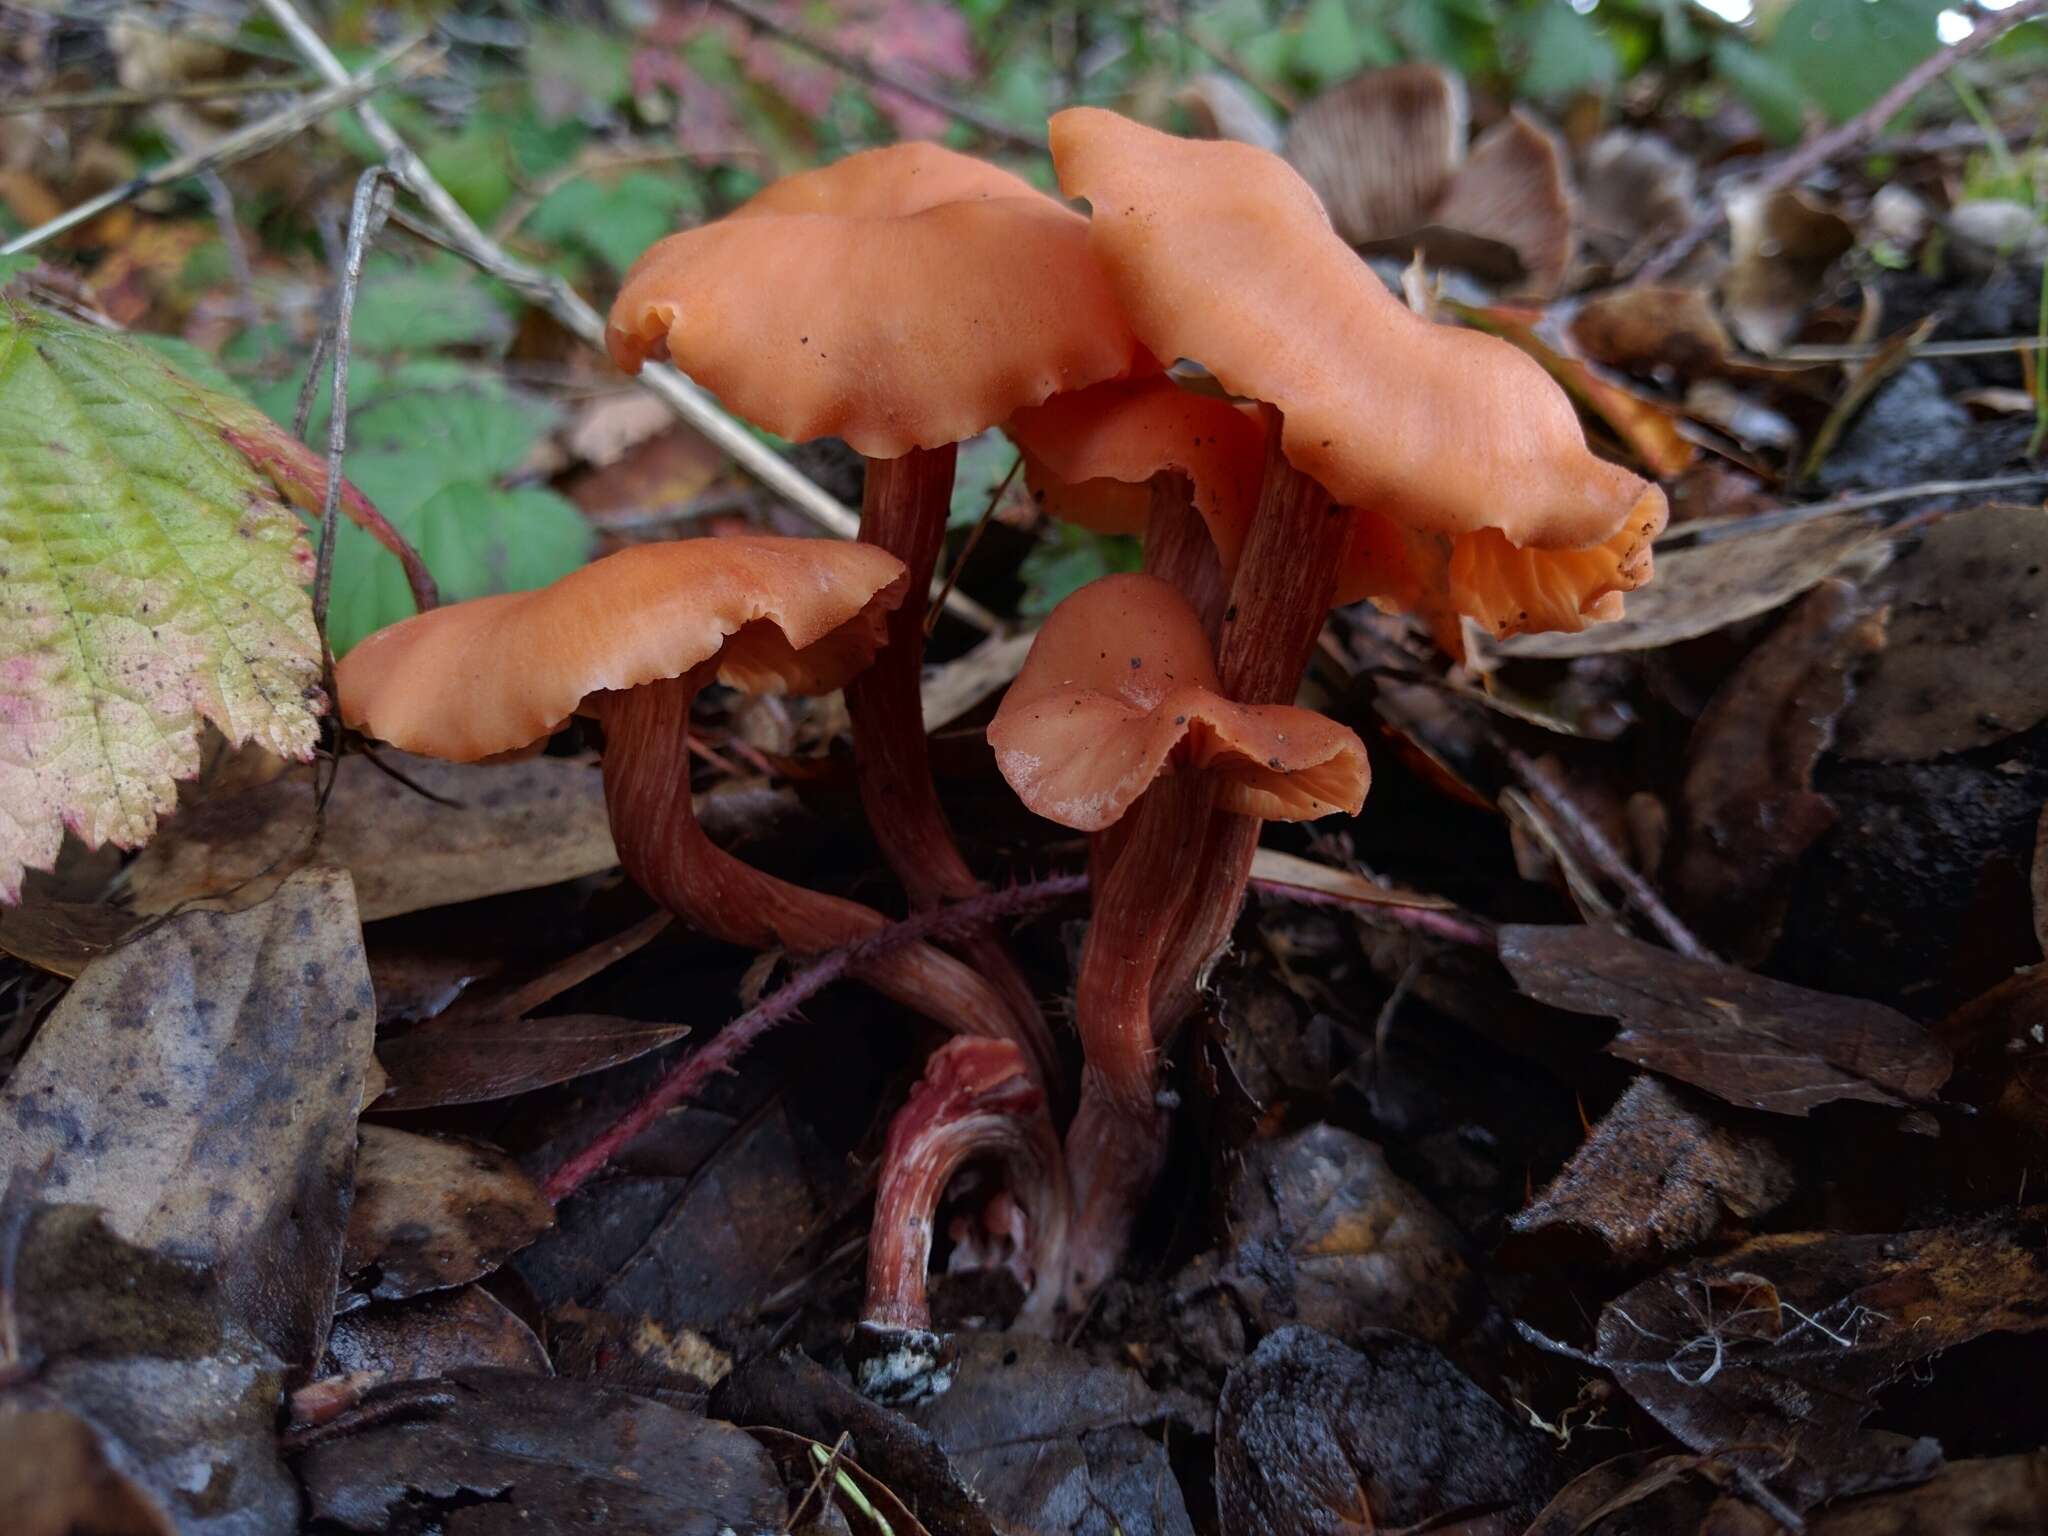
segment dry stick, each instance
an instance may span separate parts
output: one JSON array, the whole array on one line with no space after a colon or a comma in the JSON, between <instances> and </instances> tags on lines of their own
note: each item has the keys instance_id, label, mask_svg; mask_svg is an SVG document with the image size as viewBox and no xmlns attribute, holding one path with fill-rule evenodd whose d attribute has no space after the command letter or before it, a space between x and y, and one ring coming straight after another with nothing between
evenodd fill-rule
<instances>
[{"instance_id":1,"label":"dry stick","mask_svg":"<svg viewBox=\"0 0 2048 1536\"><path fill-rule=\"evenodd\" d=\"M543 1195L557 1205L600 1171L615 1155L668 1111L687 1100L715 1076L727 1071L764 1035L791 1016L808 999L864 962L916 941L972 931L1000 919L1023 916L1086 889L1086 875L1055 876L919 914L886 927L860 943L832 950L807 960L787 982L724 1027L711 1041L669 1070L651 1092L551 1175L543 1186Z\"/></svg>"},{"instance_id":2,"label":"dry stick","mask_svg":"<svg viewBox=\"0 0 2048 1536\"><path fill-rule=\"evenodd\" d=\"M1050 155L1049 143L1044 139L988 116L933 89L859 57L844 53L805 31L789 25L745 0L710 0L714 4L755 28L868 84L900 94L956 119L986 136L1034 154Z\"/></svg>"},{"instance_id":3,"label":"dry stick","mask_svg":"<svg viewBox=\"0 0 2048 1536\"><path fill-rule=\"evenodd\" d=\"M373 104L359 102L354 110L363 127L384 154L391 170L434 218L448 247L550 314L564 328L596 350L605 351L605 320L563 280L514 259L480 229ZM839 538L854 539L860 526L858 517L726 413L708 392L672 368L651 364L637 375L639 383L660 398L686 422L811 521ZM302 57L330 81L347 79L347 69L290 0L261 0L264 7ZM946 598L947 611L985 633L1003 633L1006 624L979 604L955 591Z\"/></svg>"},{"instance_id":4,"label":"dry stick","mask_svg":"<svg viewBox=\"0 0 2048 1536\"><path fill-rule=\"evenodd\" d=\"M1693 959L1714 963L1718 960L1665 904L1651 884L1622 856L1605 834L1571 798L1552 773L1520 751L1509 746L1504 753L1511 768L1540 803L1564 824L1599 868L1620 887L1630 905L1654 926L1676 952Z\"/></svg>"},{"instance_id":5,"label":"dry stick","mask_svg":"<svg viewBox=\"0 0 2048 1536\"><path fill-rule=\"evenodd\" d=\"M282 76L189 83L153 89L120 89L52 94L0 102L0 117L47 111L65 111L148 106L187 101L206 101L251 95L293 93L318 82L307 73Z\"/></svg>"},{"instance_id":6,"label":"dry stick","mask_svg":"<svg viewBox=\"0 0 2048 1536\"><path fill-rule=\"evenodd\" d=\"M1868 510L1895 503L1941 496L1964 495L2048 485L2048 470L1977 479L1932 481L1771 511L1746 518L1683 524L1654 541L1659 551L1706 545L1844 514Z\"/></svg>"},{"instance_id":7,"label":"dry stick","mask_svg":"<svg viewBox=\"0 0 2048 1536\"><path fill-rule=\"evenodd\" d=\"M2018 24L2048 13L2048 0L2021 0L2004 11L1977 14L1973 32L1924 59L1864 111L1807 143L1750 186L1764 196L1793 187L1812 172L1870 138L1908 106L1914 98L1962 60L1982 51ZM1643 263L1632 275L1637 282L1653 282L1666 276L1724 223L1728 215L1726 200L1717 196L1687 228Z\"/></svg>"},{"instance_id":8,"label":"dry stick","mask_svg":"<svg viewBox=\"0 0 2048 1536\"><path fill-rule=\"evenodd\" d=\"M327 351L332 359L327 445L326 474L321 516L321 536L314 591L314 616L325 650L328 606L331 592L346 443L348 374L351 351L351 321L369 246L388 216L392 204L395 179L389 171L379 166L363 173L355 189L345 253ZM302 392L299 415L303 418L308 402ZM309 371L307 389L311 388L316 371ZM328 649L328 665L331 672L332 658Z\"/></svg>"},{"instance_id":9,"label":"dry stick","mask_svg":"<svg viewBox=\"0 0 2048 1536\"><path fill-rule=\"evenodd\" d=\"M415 38L382 53L360 75L352 75L337 62L329 87L300 98L281 111L226 134L203 150L186 153L76 206L0 246L1 256L30 250L116 206L152 190L261 152L294 136L322 118L350 106L367 111L366 97L419 71L440 57L438 50L423 50L424 38Z\"/></svg>"}]
</instances>

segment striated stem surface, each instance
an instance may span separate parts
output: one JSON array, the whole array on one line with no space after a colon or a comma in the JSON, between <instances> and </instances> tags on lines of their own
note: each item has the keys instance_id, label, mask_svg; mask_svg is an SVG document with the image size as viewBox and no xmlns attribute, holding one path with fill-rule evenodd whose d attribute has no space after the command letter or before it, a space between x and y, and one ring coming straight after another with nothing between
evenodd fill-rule
<instances>
[{"instance_id":1,"label":"striated stem surface","mask_svg":"<svg viewBox=\"0 0 2048 1536\"><path fill-rule=\"evenodd\" d=\"M888 614L888 642L869 668L847 684L845 694L852 731L857 785L872 832L917 909L973 898L982 888L960 852L936 792L922 717L923 603L912 599ZM928 591L944 539L957 459L955 444L914 451L894 460L868 459L859 536L904 560L909 593ZM1049 1081L1057 1060L1049 1029L1015 960L994 930L965 934L955 946L1003 997L1013 1026L1008 1032L1024 1045Z\"/></svg>"},{"instance_id":2,"label":"striated stem surface","mask_svg":"<svg viewBox=\"0 0 2048 1536\"><path fill-rule=\"evenodd\" d=\"M623 866L630 877L657 901L714 936L744 947L810 954L855 943L882 931L885 918L864 905L782 881L739 860L709 840L697 820L690 788L686 742L691 702L713 671L708 665L684 677L600 696L606 743L603 765L608 811ZM1004 1038L1014 1032L1006 1000L971 968L927 943L904 945L863 961L855 973L880 992L957 1033Z\"/></svg>"},{"instance_id":3,"label":"striated stem surface","mask_svg":"<svg viewBox=\"0 0 2048 1536\"><path fill-rule=\"evenodd\" d=\"M1155 1101L1158 1050L1195 1007L1199 980L1226 942L1241 904L1262 825L1257 819L1214 810L1205 774L1180 771L1160 780L1138 802L1092 861L1097 886L1078 990L1077 1015L1088 1062L1081 1105L1066 1143L1077 1208L1069 1241L1069 1305L1080 1305L1119 1266L1139 1207L1164 1161L1168 1120ZM1272 423L1259 509L1220 617L1219 668L1225 695L1242 703L1291 703L1329 608L1348 534L1347 518L1320 486L1284 459L1277 417ZM1179 513L1155 481L1154 527L1167 537L1156 567L1184 574L1190 566L1192 507Z\"/></svg>"}]
</instances>

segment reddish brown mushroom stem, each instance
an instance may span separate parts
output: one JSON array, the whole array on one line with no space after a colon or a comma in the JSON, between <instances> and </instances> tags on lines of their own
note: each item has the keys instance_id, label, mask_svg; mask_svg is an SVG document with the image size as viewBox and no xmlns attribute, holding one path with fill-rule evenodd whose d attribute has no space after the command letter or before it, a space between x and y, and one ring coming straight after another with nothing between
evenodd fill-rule
<instances>
[{"instance_id":1,"label":"reddish brown mushroom stem","mask_svg":"<svg viewBox=\"0 0 2048 1536\"><path fill-rule=\"evenodd\" d=\"M957 847L932 777L922 716L923 603L912 599L891 612L887 621L887 642L870 667L848 684L845 692L853 739L857 785L872 833L917 909L971 899L983 889ZM957 457L956 444L931 449L914 449L898 458L867 460L860 537L904 561L910 594L928 591L946 530ZM959 939L955 945L1002 996L1015 1035L1031 1054L1043 1079L1050 1082L1058 1062L1050 1032L1022 973L998 934L984 929Z\"/></svg>"},{"instance_id":2,"label":"reddish brown mushroom stem","mask_svg":"<svg viewBox=\"0 0 2048 1536\"><path fill-rule=\"evenodd\" d=\"M1243 899L1260 833L1260 820L1215 808L1207 773L1183 770L1155 783L1116 830L1112 853L1095 859L1096 896L1076 994L1087 1062L1081 1104L1069 1133L1068 1154L1077 1203L1068 1256L1069 1304L1079 1304L1116 1270L1139 1206L1164 1161L1168 1121L1156 1098L1158 1051L1195 1007L1199 980L1227 940ZM1323 488L1284 458L1277 421L1268 435L1268 457L1259 506L1223 612L1219 667L1226 696L1243 704L1290 704L1327 614L1348 536L1347 519ZM1174 540L1159 564L1177 570L1188 540ZM1153 530L1176 531L1155 497ZM1162 906L1159 893L1180 887L1185 893L1179 902Z\"/></svg>"},{"instance_id":3,"label":"reddish brown mushroom stem","mask_svg":"<svg viewBox=\"0 0 2048 1536\"><path fill-rule=\"evenodd\" d=\"M1212 532L1195 504L1193 483L1184 474L1167 472L1154 476L1149 484L1150 510L1144 538L1144 571L1166 581L1185 596L1198 615L1212 643L1216 642L1229 588Z\"/></svg>"},{"instance_id":4,"label":"reddish brown mushroom stem","mask_svg":"<svg viewBox=\"0 0 2048 1536\"><path fill-rule=\"evenodd\" d=\"M716 671L708 663L682 676L590 698L607 732L603 768L609 816L624 869L650 896L715 936L743 947L812 953L856 942L880 931L886 920L871 908L778 879L730 855L711 841L696 818L690 785L686 738L691 702ZM962 1035L1004 1035L1008 1017L1003 1001L974 970L928 944L916 942L866 960L856 973L877 990Z\"/></svg>"},{"instance_id":5,"label":"reddish brown mushroom stem","mask_svg":"<svg viewBox=\"0 0 2048 1536\"><path fill-rule=\"evenodd\" d=\"M881 1401L904 1402L942 1392L951 1380L951 1352L932 1328L926 1286L933 1228L940 1203L956 1173L972 1161L988 1158L1003 1165L1007 1193L1023 1209L1028 1233L1024 1258L1029 1277L1021 1323L1042 1326L1051 1319L1069 1211L1069 1198L1061 1148L1023 1054L1013 1041L963 1040L950 1041L928 1060L922 1079L891 1123L869 1241L867 1296L852 1349L861 1390Z\"/></svg>"}]
</instances>

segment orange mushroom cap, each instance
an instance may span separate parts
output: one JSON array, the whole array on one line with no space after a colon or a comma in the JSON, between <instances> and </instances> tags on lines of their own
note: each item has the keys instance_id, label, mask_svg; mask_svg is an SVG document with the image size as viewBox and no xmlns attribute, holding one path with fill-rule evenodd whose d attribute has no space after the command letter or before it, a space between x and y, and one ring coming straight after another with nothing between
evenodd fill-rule
<instances>
[{"instance_id":1,"label":"orange mushroom cap","mask_svg":"<svg viewBox=\"0 0 2048 1536\"><path fill-rule=\"evenodd\" d=\"M1079 831L1100 831L1116 822L1173 761L1209 770L1216 784L1216 805L1227 811L1268 819L1303 820L1361 808L1370 777L1364 748L1355 733L1322 715L1290 705L1242 706L1223 696L1208 640L1192 607L1170 585L1150 576L1131 574L1102 577L1065 599L1048 618L988 730L1000 770L1029 809Z\"/></svg>"},{"instance_id":2,"label":"orange mushroom cap","mask_svg":"<svg viewBox=\"0 0 2048 1536\"><path fill-rule=\"evenodd\" d=\"M1497 526L1518 543L1570 548L1605 540L1647 488L1639 478L1590 454L1570 401L1533 360L1483 333L1435 325L1413 314L1337 237L1311 187L1280 158L1246 144L1175 139L1098 108L1073 108L1051 119L1051 140L1063 189L1095 208L1089 237L1140 338L1161 358L1195 358L1236 394L1269 402L1282 410L1287 457L1347 505L1376 507L1418 528L1455 533Z\"/></svg>"},{"instance_id":3,"label":"orange mushroom cap","mask_svg":"<svg viewBox=\"0 0 2048 1536\"><path fill-rule=\"evenodd\" d=\"M866 666L885 639L884 618L903 598L903 564L876 546L839 541L747 536L685 540L632 547L590 564L537 591L485 597L431 610L378 631L353 648L336 668L343 721L406 750L457 761L471 761L523 747L557 730L593 694L681 676L715 660L717 681L752 692L830 692Z\"/></svg>"},{"instance_id":4,"label":"orange mushroom cap","mask_svg":"<svg viewBox=\"0 0 2048 1536\"><path fill-rule=\"evenodd\" d=\"M1027 483L1047 514L1105 533L1143 533L1149 519L1150 499L1145 484L1160 473L1177 472L1190 479L1194 504L1215 539L1226 569L1233 569L1258 499L1264 456L1264 428L1256 412L1215 396L1183 388L1165 376L1154 374L1062 394L1013 415L1004 428L1022 454Z\"/></svg>"},{"instance_id":5,"label":"orange mushroom cap","mask_svg":"<svg viewBox=\"0 0 2048 1536\"><path fill-rule=\"evenodd\" d=\"M1012 174L928 143L909 142L868 151L774 184L723 220L660 240L635 262L612 309L606 342L614 360L629 373L663 353L748 421L794 441L837 434L870 458L887 458L963 440L1054 394L1151 367L1088 248L1086 219Z\"/></svg>"},{"instance_id":6,"label":"orange mushroom cap","mask_svg":"<svg viewBox=\"0 0 2048 1536\"><path fill-rule=\"evenodd\" d=\"M1242 143L1179 140L1100 109L1074 107L1050 120L1052 146L1063 189L1094 207L1089 240L1142 341L1159 357L1198 360L1231 391L1280 408L1286 457L1344 504L1389 518L1418 533L1457 537L1492 530L1520 550L1586 550L1621 540L1620 551L1563 573L1592 581L1567 604L1572 628L1602 612L1605 596L1649 575L1640 529L1663 524L1662 491L1589 451L1570 401L1534 360L1495 338L1423 320L1398 301L1335 233L1310 187L1279 158ZM1386 573L1347 572L1349 588L1387 585ZM1507 595L1487 592L1481 607L1500 611ZM1476 580L1493 567L1467 558Z\"/></svg>"}]
</instances>

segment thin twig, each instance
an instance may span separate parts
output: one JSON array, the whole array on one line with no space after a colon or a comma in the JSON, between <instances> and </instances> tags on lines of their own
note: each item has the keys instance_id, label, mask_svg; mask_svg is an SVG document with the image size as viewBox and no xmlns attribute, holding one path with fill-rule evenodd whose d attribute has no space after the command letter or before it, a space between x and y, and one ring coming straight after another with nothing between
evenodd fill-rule
<instances>
[{"instance_id":1,"label":"thin twig","mask_svg":"<svg viewBox=\"0 0 2048 1536\"><path fill-rule=\"evenodd\" d=\"M543 1184L544 1197L557 1204L580 1188L647 1128L733 1066L759 1039L790 1018L803 1003L865 961L916 941L974 929L992 921L1022 916L1086 890L1089 880L1084 874L1056 876L937 908L887 926L862 942L809 957L790 979L725 1026L711 1041L668 1071L650 1093L561 1166Z\"/></svg>"},{"instance_id":2,"label":"thin twig","mask_svg":"<svg viewBox=\"0 0 2048 1536\"><path fill-rule=\"evenodd\" d=\"M252 95L298 92L318 82L311 74L293 74L282 76L184 83L151 89L115 89L53 94L0 101L0 117L50 111L79 111L103 108L144 107L176 102L217 100Z\"/></svg>"},{"instance_id":3,"label":"thin twig","mask_svg":"<svg viewBox=\"0 0 2048 1536\"><path fill-rule=\"evenodd\" d=\"M978 545L1004 495L1014 481L1021 467L1023 457L1019 454L1013 457L1010 467L988 497L981 514L956 558L947 570L941 590L932 600L924 621L924 633L929 638L943 609L945 600L955 590L962 571Z\"/></svg>"},{"instance_id":4,"label":"thin twig","mask_svg":"<svg viewBox=\"0 0 2048 1536\"><path fill-rule=\"evenodd\" d=\"M1927 57L1861 113L1814 138L1749 186L1764 197L1794 186L1816 170L1873 137L1936 80L1965 59L1984 50L2017 25L2048 13L2048 0L2022 0L2002 11L1976 14L1971 33ZM1719 230L1728 217L1727 199L1715 195L1704 211L1676 237L1639 266L1633 277L1640 282L1654 282L1670 274L1700 244Z\"/></svg>"},{"instance_id":5,"label":"thin twig","mask_svg":"<svg viewBox=\"0 0 2048 1536\"><path fill-rule=\"evenodd\" d=\"M216 169L209 167L199 173L198 177L207 194L228 262L236 293L237 316L244 325L254 326L261 318L255 294L254 277L246 240L239 225L231 191Z\"/></svg>"},{"instance_id":6,"label":"thin twig","mask_svg":"<svg viewBox=\"0 0 2048 1536\"><path fill-rule=\"evenodd\" d=\"M1802 344L1790 346L1769 354L1733 354L1731 361L1753 366L1863 361L1875 356L1887 343L1868 343L1857 345ZM2034 336L2016 336L1930 342L1916 349L1917 357L1933 359L1998 355L2048 349L2048 342Z\"/></svg>"},{"instance_id":7,"label":"thin twig","mask_svg":"<svg viewBox=\"0 0 2048 1536\"><path fill-rule=\"evenodd\" d=\"M1038 155L1050 154L1047 140L987 115L940 92L865 59L844 53L804 30L791 26L754 5L748 0L710 0L713 4L737 17L749 25L869 85L897 93L951 117L990 138Z\"/></svg>"},{"instance_id":8,"label":"thin twig","mask_svg":"<svg viewBox=\"0 0 2048 1536\"><path fill-rule=\"evenodd\" d=\"M564 328L596 350L605 351L605 321L562 279L517 261L489 238L444 188L419 157L373 105L360 101L355 108L359 122L384 154L389 167L439 224L438 241L548 313ZM860 519L722 409L707 392L673 368L654 364L642 369L637 380L744 469L822 528L842 538L856 538ZM299 54L331 81L347 78L344 66L291 0L261 0ZM986 633L1001 633L1007 626L992 613L956 592L946 601L949 612ZM398 221L417 231L419 224L402 218Z\"/></svg>"},{"instance_id":9,"label":"thin twig","mask_svg":"<svg viewBox=\"0 0 2048 1536\"><path fill-rule=\"evenodd\" d=\"M30 250L116 206L152 190L259 153L298 134L317 120L350 106L364 107L368 95L418 72L440 56L437 50L424 49L425 38L414 38L382 53L360 75L351 75L338 64L328 87L301 97L279 112L230 132L202 150L184 154L84 202L0 245L1 256Z\"/></svg>"},{"instance_id":10,"label":"thin twig","mask_svg":"<svg viewBox=\"0 0 2048 1536\"><path fill-rule=\"evenodd\" d=\"M1599 826L1579 807L1552 772L1519 750L1509 746L1504 754L1512 770L1546 811L1558 818L1604 874L1619 886L1629 903L1683 956L1712 963L1717 959L1667 906L1649 882L1622 856Z\"/></svg>"},{"instance_id":11,"label":"thin twig","mask_svg":"<svg viewBox=\"0 0 2048 1536\"><path fill-rule=\"evenodd\" d=\"M2048 486L2048 470L1967 480L1931 481L1886 490L1855 494L1828 501L1778 509L1745 518L1714 520L1683 524L1657 539L1657 550L1700 546L1910 500Z\"/></svg>"}]
</instances>

